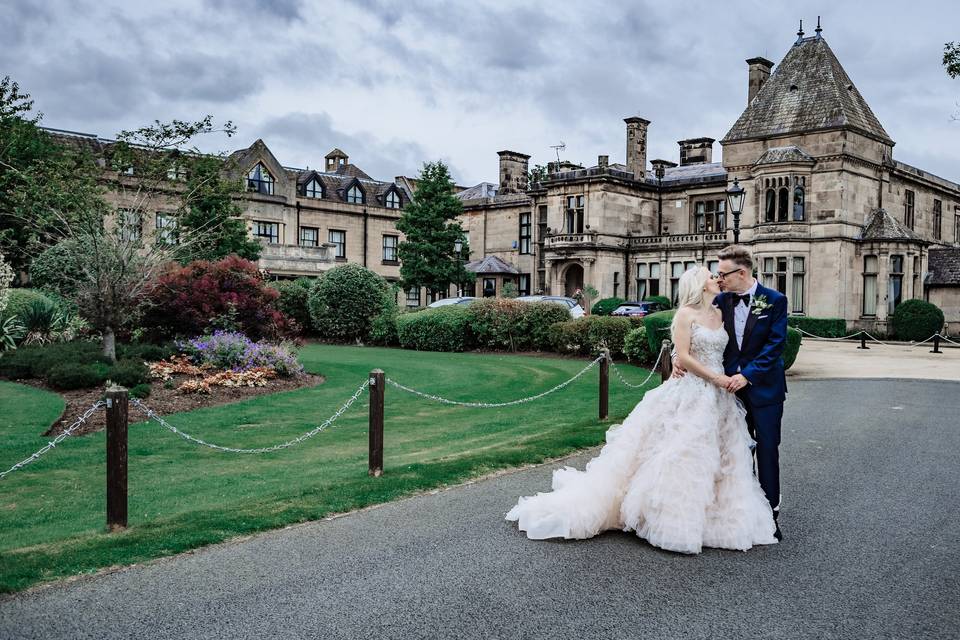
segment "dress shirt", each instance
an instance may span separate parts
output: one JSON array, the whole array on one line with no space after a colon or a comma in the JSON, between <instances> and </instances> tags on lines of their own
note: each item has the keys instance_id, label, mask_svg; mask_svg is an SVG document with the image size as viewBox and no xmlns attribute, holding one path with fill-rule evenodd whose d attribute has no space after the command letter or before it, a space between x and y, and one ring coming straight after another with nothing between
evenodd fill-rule
<instances>
[{"instance_id":1,"label":"dress shirt","mask_svg":"<svg viewBox=\"0 0 960 640\"><path fill-rule=\"evenodd\" d=\"M750 294L750 304L746 305L737 300L734 309L735 336L737 341L738 347L742 349L745 326L749 316L751 306L755 297L758 284L759 283L755 280L752 286L747 291L739 293L742 295Z\"/></svg>"}]
</instances>

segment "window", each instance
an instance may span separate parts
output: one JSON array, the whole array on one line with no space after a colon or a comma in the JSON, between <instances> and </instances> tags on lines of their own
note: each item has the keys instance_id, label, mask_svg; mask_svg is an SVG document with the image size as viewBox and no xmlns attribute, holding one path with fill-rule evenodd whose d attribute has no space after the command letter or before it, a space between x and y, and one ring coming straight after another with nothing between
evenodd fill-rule
<instances>
[{"instance_id":1,"label":"window","mask_svg":"<svg viewBox=\"0 0 960 640\"><path fill-rule=\"evenodd\" d=\"M933 237L938 240L942 238L942 201L938 199L934 199L933 204Z\"/></svg>"},{"instance_id":2,"label":"window","mask_svg":"<svg viewBox=\"0 0 960 640\"><path fill-rule=\"evenodd\" d=\"M719 272L719 260L709 260L707 263L707 267L710 272L715 274Z\"/></svg>"},{"instance_id":3,"label":"window","mask_svg":"<svg viewBox=\"0 0 960 640\"><path fill-rule=\"evenodd\" d=\"M310 198L322 198L324 194L323 184L316 178L313 178L305 185L303 195Z\"/></svg>"},{"instance_id":4,"label":"window","mask_svg":"<svg viewBox=\"0 0 960 640\"><path fill-rule=\"evenodd\" d=\"M420 287L413 287L406 291L406 307L420 307Z\"/></svg>"},{"instance_id":5,"label":"window","mask_svg":"<svg viewBox=\"0 0 960 640\"><path fill-rule=\"evenodd\" d=\"M400 209L401 205L401 200L399 195L396 190L392 189L387 192L385 199L385 204L387 208L394 209Z\"/></svg>"},{"instance_id":6,"label":"window","mask_svg":"<svg viewBox=\"0 0 960 640\"><path fill-rule=\"evenodd\" d=\"M788 211L789 193L787 188L784 187L779 190L778 198L777 219L778 222L784 222L788 220Z\"/></svg>"},{"instance_id":7,"label":"window","mask_svg":"<svg viewBox=\"0 0 960 640\"><path fill-rule=\"evenodd\" d=\"M771 188L766 191L765 222L775 222L776 202L776 195L775 190Z\"/></svg>"},{"instance_id":8,"label":"window","mask_svg":"<svg viewBox=\"0 0 960 640\"><path fill-rule=\"evenodd\" d=\"M382 258L384 262L397 263L397 256L398 236L394 235L383 235L383 243Z\"/></svg>"},{"instance_id":9,"label":"window","mask_svg":"<svg viewBox=\"0 0 960 640\"><path fill-rule=\"evenodd\" d=\"M960 244L960 206L955 206L954 227L954 243Z\"/></svg>"},{"instance_id":10,"label":"window","mask_svg":"<svg viewBox=\"0 0 960 640\"><path fill-rule=\"evenodd\" d=\"M186 181L187 177L187 173L185 168L176 164L169 167L167 171L167 179L171 181Z\"/></svg>"},{"instance_id":11,"label":"window","mask_svg":"<svg viewBox=\"0 0 960 640\"><path fill-rule=\"evenodd\" d=\"M717 200L699 201L694 204L694 220L692 230L695 233L710 233L723 231L725 227L725 200Z\"/></svg>"},{"instance_id":12,"label":"window","mask_svg":"<svg viewBox=\"0 0 960 640\"><path fill-rule=\"evenodd\" d=\"M531 294L531 289L530 274L523 273L519 275L518 295L523 296L527 296Z\"/></svg>"},{"instance_id":13,"label":"window","mask_svg":"<svg viewBox=\"0 0 960 640\"><path fill-rule=\"evenodd\" d=\"M138 211L126 209L120 209L118 212L118 227L122 240L126 242L132 242L141 239L142 225L140 215Z\"/></svg>"},{"instance_id":14,"label":"window","mask_svg":"<svg viewBox=\"0 0 960 640\"><path fill-rule=\"evenodd\" d=\"M636 283L637 287L637 299L642 300L647 299L652 296L656 296L660 295L660 291L659 287L660 281L660 263L638 263Z\"/></svg>"},{"instance_id":15,"label":"window","mask_svg":"<svg viewBox=\"0 0 960 640\"><path fill-rule=\"evenodd\" d=\"M892 255L890 258L890 273L888 285L888 314L892 315L897 306L902 302L903 290L904 255Z\"/></svg>"},{"instance_id":16,"label":"window","mask_svg":"<svg viewBox=\"0 0 960 640\"><path fill-rule=\"evenodd\" d=\"M547 233L547 206L540 206L538 213L538 233L537 240L539 247L537 260L538 272L545 271L545 258L543 248L543 243ZM538 275L538 284L542 287L544 283L544 278Z\"/></svg>"},{"instance_id":17,"label":"window","mask_svg":"<svg viewBox=\"0 0 960 640\"><path fill-rule=\"evenodd\" d=\"M613 297L618 297L619 281L619 272L613 272Z\"/></svg>"},{"instance_id":18,"label":"window","mask_svg":"<svg viewBox=\"0 0 960 640\"><path fill-rule=\"evenodd\" d=\"M496 278L483 278L483 291L482 293L483 297L494 297L496 294Z\"/></svg>"},{"instance_id":19,"label":"window","mask_svg":"<svg viewBox=\"0 0 960 640\"><path fill-rule=\"evenodd\" d=\"M804 313L804 303L805 259L802 257L794 257L793 260L792 288L790 298L792 307L791 310L794 313Z\"/></svg>"},{"instance_id":20,"label":"window","mask_svg":"<svg viewBox=\"0 0 960 640\"><path fill-rule=\"evenodd\" d=\"M349 188L347 192L347 202L357 204L363 204L365 200L365 196L363 191L359 185L355 184Z\"/></svg>"},{"instance_id":21,"label":"window","mask_svg":"<svg viewBox=\"0 0 960 640\"><path fill-rule=\"evenodd\" d=\"M177 220L173 215L158 212L155 219L156 235L157 242L169 245L177 244L179 240L176 232Z\"/></svg>"},{"instance_id":22,"label":"window","mask_svg":"<svg viewBox=\"0 0 960 640\"><path fill-rule=\"evenodd\" d=\"M319 244L319 229L310 227L300 227L300 235L299 242L301 246L317 247Z\"/></svg>"},{"instance_id":23,"label":"window","mask_svg":"<svg viewBox=\"0 0 960 640\"><path fill-rule=\"evenodd\" d=\"M877 255L868 255L864 257L863 284L863 316L875 316L878 302L878 267L879 263Z\"/></svg>"},{"instance_id":24,"label":"window","mask_svg":"<svg viewBox=\"0 0 960 640\"><path fill-rule=\"evenodd\" d=\"M674 306L676 306L678 302L679 286L679 280L684 270L684 266L682 262L673 262L671 265L671 296Z\"/></svg>"},{"instance_id":25,"label":"window","mask_svg":"<svg viewBox=\"0 0 960 640\"><path fill-rule=\"evenodd\" d=\"M133 164L122 169L121 172L122 174L130 176L134 175L135 172Z\"/></svg>"},{"instance_id":26,"label":"window","mask_svg":"<svg viewBox=\"0 0 960 640\"><path fill-rule=\"evenodd\" d=\"M519 217L519 254L531 254L531 236L532 232L531 217L531 213L521 213Z\"/></svg>"},{"instance_id":27,"label":"window","mask_svg":"<svg viewBox=\"0 0 960 640\"><path fill-rule=\"evenodd\" d=\"M905 190L904 215L904 223L907 228L914 229L915 193L911 190Z\"/></svg>"},{"instance_id":28,"label":"window","mask_svg":"<svg viewBox=\"0 0 960 640\"><path fill-rule=\"evenodd\" d=\"M697 266L695 261L688 261L684 263L684 271L690 270L691 269Z\"/></svg>"},{"instance_id":29,"label":"window","mask_svg":"<svg viewBox=\"0 0 960 640\"><path fill-rule=\"evenodd\" d=\"M803 187L798 185L794 188L793 209L793 221L803 221L805 218L805 191Z\"/></svg>"},{"instance_id":30,"label":"window","mask_svg":"<svg viewBox=\"0 0 960 640\"><path fill-rule=\"evenodd\" d=\"M270 195L274 195L274 178L266 169L262 163L257 163L248 174L247 181L247 190L263 194Z\"/></svg>"},{"instance_id":31,"label":"window","mask_svg":"<svg viewBox=\"0 0 960 640\"><path fill-rule=\"evenodd\" d=\"M345 240L346 232L341 230L328 230L328 242L329 242L335 245L335 258L339 260L346 260L345 250L346 238Z\"/></svg>"},{"instance_id":32,"label":"window","mask_svg":"<svg viewBox=\"0 0 960 640\"><path fill-rule=\"evenodd\" d=\"M912 275L913 283L913 298L922 299L922 293L920 283L920 279L921 261L919 256L913 256L913 271Z\"/></svg>"},{"instance_id":33,"label":"window","mask_svg":"<svg viewBox=\"0 0 960 640\"><path fill-rule=\"evenodd\" d=\"M254 221L254 234L255 236L264 240L269 243L276 244L279 242L279 223Z\"/></svg>"},{"instance_id":34,"label":"window","mask_svg":"<svg viewBox=\"0 0 960 640\"><path fill-rule=\"evenodd\" d=\"M774 289L783 294L787 294L787 257L765 257L762 261L762 270L761 274L763 285L769 288Z\"/></svg>"},{"instance_id":35,"label":"window","mask_svg":"<svg viewBox=\"0 0 960 640\"><path fill-rule=\"evenodd\" d=\"M566 233L583 233L584 227L584 196L567 196L566 223Z\"/></svg>"}]
</instances>

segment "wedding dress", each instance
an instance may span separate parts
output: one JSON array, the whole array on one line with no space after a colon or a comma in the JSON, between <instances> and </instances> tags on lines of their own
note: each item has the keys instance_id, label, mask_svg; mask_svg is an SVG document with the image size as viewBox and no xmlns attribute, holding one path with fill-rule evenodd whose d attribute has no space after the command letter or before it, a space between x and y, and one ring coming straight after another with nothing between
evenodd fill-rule
<instances>
[{"instance_id":1,"label":"wedding dress","mask_svg":"<svg viewBox=\"0 0 960 640\"><path fill-rule=\"evenodd\" d=\"M569 466L553 472L552 491L523 498L505 515L532 539L560 538L585 539L612 528L632 532L661 548L682 553L699 553L704 546L745 551L756 544L775 544L775 525L771 508L754 474L744 410L734 395L689 372L646 393L622 424L611 427L606 434L606 444L582 472ZM693 323L690 354L714 372L723 373L722 356L729 336L723 327L712 329Z\"/></svg>"}]
</instances>

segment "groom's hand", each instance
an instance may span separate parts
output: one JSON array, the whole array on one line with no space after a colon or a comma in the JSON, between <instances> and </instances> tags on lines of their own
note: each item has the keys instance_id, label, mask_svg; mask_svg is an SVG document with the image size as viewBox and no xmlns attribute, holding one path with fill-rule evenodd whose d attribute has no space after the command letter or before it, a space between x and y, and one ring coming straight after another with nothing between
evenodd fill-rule
<instances>
[{"instance_id":1,"label":"groom's hand","mask_svg":"<svg viewBox=\"0 0 960 640\"><path fill-rule=\"evenodd\" d=\"M679 365L679 359L678 354L674 353L671 358L672 366L672 371L671 378L679 378L683 377L686 373L685 369Z\"/></svg>"},{"instance_id":2,"label":"groom's hand","mask_svg":"<svg viewBox=\"0 0 960 640\"><path fill-rule=\"evenodd\" d=\"M731 377L729 382L726 387L727 390L731 392L735 392L747 386L748 382L746 378L741 374L738 373Z\"/></svg>"}]
</instances>

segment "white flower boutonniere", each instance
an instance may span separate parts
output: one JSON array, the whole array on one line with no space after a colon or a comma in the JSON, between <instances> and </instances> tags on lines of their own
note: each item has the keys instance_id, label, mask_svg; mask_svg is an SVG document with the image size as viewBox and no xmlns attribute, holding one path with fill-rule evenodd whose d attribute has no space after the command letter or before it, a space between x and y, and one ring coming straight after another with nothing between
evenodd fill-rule
<instances>
[{"instance_id":1,"label":"white flower boutonniere","mask_svg":"<svg viewBox=\"0 0 960 640\"><path fill-rule=\"evenodd\" d=\"M751 314L758 316L766 310L772 307L773 305L769 303L764 295L761 295L754 297L751 309Z\"/></svg>"}]
</instances>

